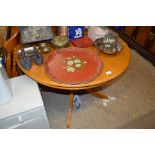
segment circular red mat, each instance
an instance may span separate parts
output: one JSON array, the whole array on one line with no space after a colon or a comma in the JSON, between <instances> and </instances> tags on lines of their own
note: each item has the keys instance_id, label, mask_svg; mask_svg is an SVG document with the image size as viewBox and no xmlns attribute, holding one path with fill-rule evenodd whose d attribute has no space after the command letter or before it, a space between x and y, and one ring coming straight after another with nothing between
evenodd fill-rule
<instances>
[{"instance_id":1,"label":"circular red mat","mask_svg":"<svg viewBox=\"0 0 155 155\"><path fill-rule=\"evenodd\" d=\"M74 47L69 47L71 48L63 48L58 50L50 55L44 64L44 66L45 70L49 77L53 80L57 82L75 85L77 84L90 82L91 81L93 80L101 73L102 69L102 62L98 56L95 52L89 49L78 48Z\"/></svg>"}]
</instances>

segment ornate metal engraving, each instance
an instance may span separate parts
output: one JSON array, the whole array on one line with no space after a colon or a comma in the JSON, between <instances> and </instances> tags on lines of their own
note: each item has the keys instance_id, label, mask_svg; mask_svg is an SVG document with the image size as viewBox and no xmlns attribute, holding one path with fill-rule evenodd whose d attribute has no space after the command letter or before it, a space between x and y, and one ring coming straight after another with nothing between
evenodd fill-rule
<instances>
[{"instance_id":1,"label":"ornate metal engraving","mask_svg":"<svg viewBox=\"0 0 155 155\"><path fill-rule=\"evenodd\" d=\"M21 27L20 28L20 32L21 40L23 44L35 42L47 40L49 40L53 39L53 34L50 26L23 26Z\"/></svg>"}]
</instances>

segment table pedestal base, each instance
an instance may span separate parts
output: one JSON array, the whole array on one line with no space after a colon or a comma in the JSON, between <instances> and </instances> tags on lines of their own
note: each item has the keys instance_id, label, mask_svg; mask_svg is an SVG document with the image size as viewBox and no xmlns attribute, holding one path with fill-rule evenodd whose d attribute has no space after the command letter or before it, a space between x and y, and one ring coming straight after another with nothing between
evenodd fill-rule
<instances>
[{"instance_id":1,"label":"table pedestal base","mask_svg":"<svg viewBox=\"0 0 155 155\"><path fill-rule=\"evenodd\" d=\"M104 99L108 99L108 96L102 93L95 91L87 90L87 92L88 92L92 95L96 97L98 97Z\"/></svg>"},{"instance_id":2,"label":"table pedestal base","mask_svg":"<svg viewBox=\"0 0 155 155\"><path fill-rule=\"evenodd\" d=\"M74 95L72 91L70 94L70 96L69 107L67 117L67 122L66 127L69 128L70 128L71 115L72 111L73 101ZM96 91L88 90L87 91L87 92L96 97L98 97L104 99L108 99L108 96L102 93Z\"/></svg>"},{"instance_id":3,"label":"table pedestal base","mask_svg":"<svg viewBox=\"0 0 155 155\"><path fill-rule=\"evenodd\" d=\"M68 112L67 119L67 128L70 128L70 123L72 110L73 103L73 99L74 95L71 91L70 95L70 99Z\"/></svg>"}]
</instances>

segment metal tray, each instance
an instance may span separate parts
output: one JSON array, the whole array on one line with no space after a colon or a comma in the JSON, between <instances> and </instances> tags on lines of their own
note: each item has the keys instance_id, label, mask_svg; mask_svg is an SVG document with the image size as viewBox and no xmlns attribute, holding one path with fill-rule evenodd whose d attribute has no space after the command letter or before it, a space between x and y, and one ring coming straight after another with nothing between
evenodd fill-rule
<instances>
[{"instance_id":1,"label":"metal tray","mask_svg":"<svg viewBox=\"0 0 155 155\"><path fill-rule=\"evenodd\" d=\"M102 69L102 62L97 54L93 51L89 49L73 47L69 47L71 48L64 48L60 49L55 52L52 53L45 62L44 64L44 68L49 77L53 80L60 83L64 83L74 85L82 83L87 83L95 79L101 73Z\"/></svg>"}]
</instances>

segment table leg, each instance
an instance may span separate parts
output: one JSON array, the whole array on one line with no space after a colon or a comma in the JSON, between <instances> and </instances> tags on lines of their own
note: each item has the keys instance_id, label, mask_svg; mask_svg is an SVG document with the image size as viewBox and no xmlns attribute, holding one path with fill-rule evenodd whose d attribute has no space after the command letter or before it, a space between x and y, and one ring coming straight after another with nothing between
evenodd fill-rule
<instances>
[{"instance_id":1,"label":"table leg","mask_svg":"<svg viewBox=\"0 0 155 155\"><path fill-rule=\"evenodd\" d=\"M102 93L92 90L87 90L90 94L96 97L98 97L103 99L107 99L110 98L106 95Z\"/></svg>"},{"instance_id":2,"label":"table leg","mask_svg":"<svg viewBox=\"0 0 155 155\"><path fill-rule=\"evenodd\" d=\"M67 119L67 128L70 128L71 114L72 112L73 100L74 95L71 91L70 96L70 100L68 112Z\"/></svg>"}]
</instances>

